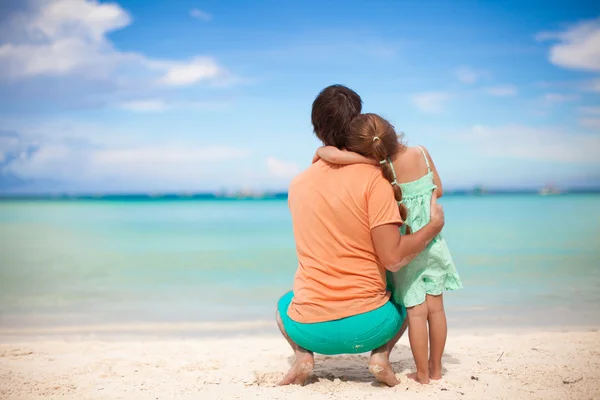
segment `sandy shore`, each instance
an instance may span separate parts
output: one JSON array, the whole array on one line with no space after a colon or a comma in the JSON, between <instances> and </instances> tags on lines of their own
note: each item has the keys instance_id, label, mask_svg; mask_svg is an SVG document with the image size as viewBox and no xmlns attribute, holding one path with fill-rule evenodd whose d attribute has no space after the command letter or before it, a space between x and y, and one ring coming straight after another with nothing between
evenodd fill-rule
<instances>
[{"instance_id":1,"label":"sandy shore","mask_svg":"<svg viewBox=\"0 0 600 400\"><path fill-rule=\"evenodd\" d=\"M414 366L406 337L402 339L393 354L392 362L401 384L394 388L383 388L374 383L366 368L367 356L318 357L316 369L309 384L304 387L275 387L289 366L291 353L283 339L273 336L222 339L162 340L31 340L0 344L0 398L5 399L240 399L427 399L600 399L600 333L596 331L574 332L475 334L451 332L445 357L445 375L443 380L427 386L420 386L404 377Z\"/></svg>"}]
</instances>

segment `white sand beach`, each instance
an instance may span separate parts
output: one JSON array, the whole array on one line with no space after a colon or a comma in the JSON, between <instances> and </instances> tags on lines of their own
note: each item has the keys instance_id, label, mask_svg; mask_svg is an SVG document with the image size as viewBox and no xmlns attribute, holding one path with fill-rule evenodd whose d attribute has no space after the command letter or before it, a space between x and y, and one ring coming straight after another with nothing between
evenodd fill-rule
<instances>
[{"instance_id":1,"label":"white sand beach","mask_svg":"<svg viewBox=\"0 0 600 400\"><path fill-rule=\"evenodd\" d=\"M405 376L414 366L406 337L402 338L392 355L393 366L401 382L396 388L379 387L367 372L367 355L329 357L317 356L315 371L305 387L277 387L276 383L288 369L291 352L283 338L269 335L220 339L141 339L103 340L84 338L62 340L41 338L4 341L0 346L0 398L5 399L257 399L431 399L600 399L600 333L594 329L576 331L548 332L509 331L502 333L450 331L445 358L445 379L424 387L409 380Z\"/></svg>"}]
</instances>

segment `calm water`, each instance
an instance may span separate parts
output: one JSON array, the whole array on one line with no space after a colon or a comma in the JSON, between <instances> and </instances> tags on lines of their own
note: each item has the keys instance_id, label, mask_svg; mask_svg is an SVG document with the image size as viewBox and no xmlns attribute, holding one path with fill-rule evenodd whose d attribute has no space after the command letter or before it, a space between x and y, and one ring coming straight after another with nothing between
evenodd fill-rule
<instances>
[{"instance_id":1,"label":"calm water","mask_svg":"<svg viewBox=\"0 0 600 400\"><path fill-rule=\"evenodd\" d=\"M272 320L276 299L291 287L296 262L290 218L285 200L244 201L122 201L89 200L85 201L0 201L0 331L29 327L147 323ZM523 196L451 197L444 199L447 217L446 236L465 286L463 290L446 294L447 311L451 324L463 326L599 325L600 318L600 195L581 195L545 197Z\"/></svg>"}]
</instances>

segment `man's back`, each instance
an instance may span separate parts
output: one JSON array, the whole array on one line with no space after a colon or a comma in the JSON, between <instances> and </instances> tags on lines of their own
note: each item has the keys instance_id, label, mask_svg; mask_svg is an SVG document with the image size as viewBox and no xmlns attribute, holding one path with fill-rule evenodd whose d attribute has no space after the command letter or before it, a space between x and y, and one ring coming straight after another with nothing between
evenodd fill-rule
<instances>
[{"instance_id":1,"label":"man's back","mask_svg":"<svg viewBox=\"0 0 600 400\"><path fill-rule=\"evenodd\" d=\"M385 269L380 265L373 247L370 232L375 226L392 223L401 224L398 208L395 203L391 186L377 167L362 164L338 166L318 161L293 180L289 193L289 205L293 221L299 266L294 283L294 299L288 310L289 317L298 322L312 323L333 320L370 311L383 305L389 298L385 286Z\"/></svg>"}]
</instances>

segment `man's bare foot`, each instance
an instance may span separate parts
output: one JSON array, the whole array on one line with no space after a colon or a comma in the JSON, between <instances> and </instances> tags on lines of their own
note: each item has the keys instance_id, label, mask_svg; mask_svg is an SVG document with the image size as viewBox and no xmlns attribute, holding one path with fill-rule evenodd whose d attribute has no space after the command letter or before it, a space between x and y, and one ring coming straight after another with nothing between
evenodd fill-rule
<instances>
[{"instance_id":1,"label":"man's bare foot","mask_svg":"<svg viewBox=\"0 0 600 400\"><path fill-rule=\"evenodd\" d=\"M395 386L399 384L399 382L394 373L390 364L388 356L384 353L373 353L371 357L369 364L369 371L373 374L377 381L381 383L391 387Z\"/></svg>"},{"instance_id":2,"label":"man's bare foot","mask_svg":"<svg viewBox=\"0 0 600 400\"><path fill-rule=\"evenodd\" d=\"M419 383L422 384L429 384L430 382L430 377L426 374L419 374L418 372L414 372L407 375L408 378L414 380Z\"/></svg>"},{"instance_id":3,"label":"man's bare foot","mask_svg":"<svg viewBox=\"0 0 600 400\"><path fill-rule=\"evenodd\" d=\"M429 360L429 375L430 379L434 380L438 380L442 379L442 369L441 364L434 367L433 363Z\"/></svg>"},{"instance_id":4,"label":"man's bare foot","mask_svg":"<svg viewBox=\"0 0 600 400\"><path fill-rule=\"evenodd\" d=\"M280 381L278 385L282 386L285 385L304 385L307 379L311 373L314 367L314 358L313 354L305 351L296 351L296 359L294 363L282 381Z\"/></svg>"}]
</instances>

